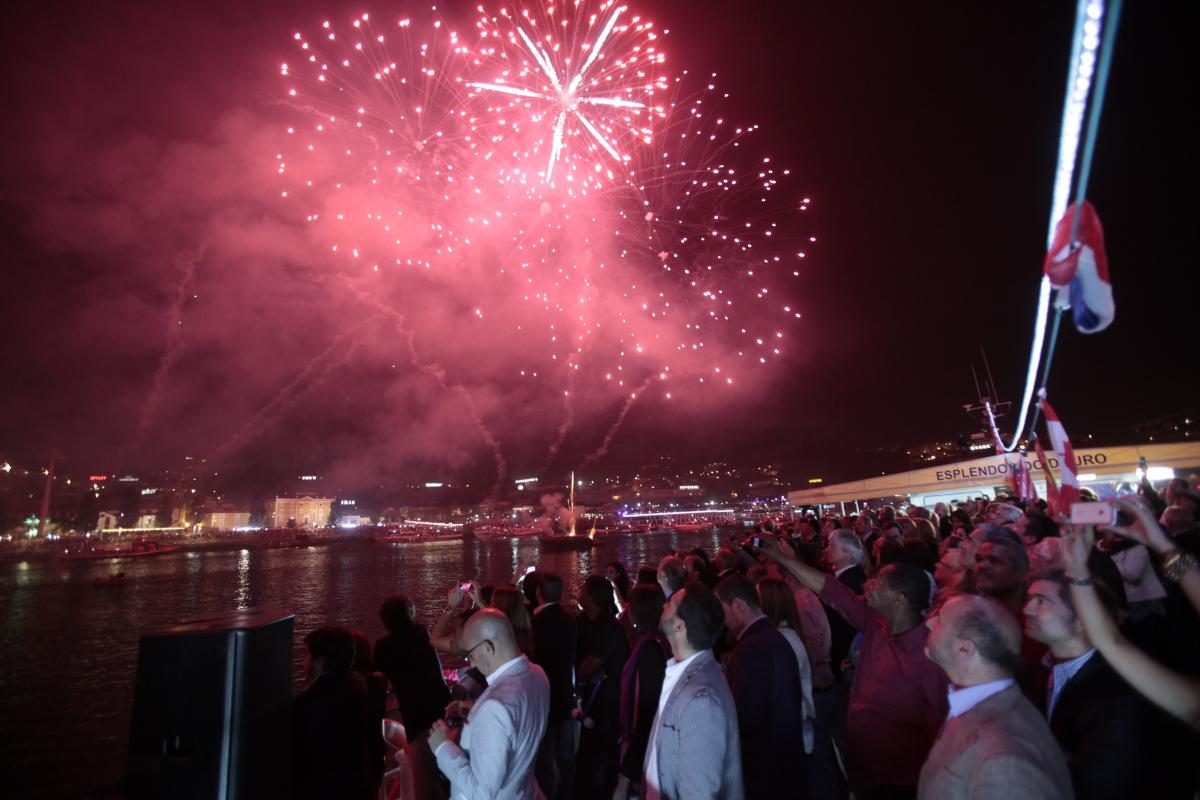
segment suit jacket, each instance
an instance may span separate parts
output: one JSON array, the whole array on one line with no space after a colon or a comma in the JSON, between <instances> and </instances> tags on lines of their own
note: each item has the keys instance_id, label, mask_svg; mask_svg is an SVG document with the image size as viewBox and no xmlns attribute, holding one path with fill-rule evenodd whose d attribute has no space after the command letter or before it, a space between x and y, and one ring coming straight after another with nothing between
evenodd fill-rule
<instances>
[{"instance_id":1,"label":"suit jacket","mask_svg":"<svg viewBox=\"0 0 1200 800\"><path fill-rule=\"evenodd\" d=\"M1040 800L1070 800L1074 796L1066 762L1044 719L1015 684L987 698L965 713L946 722L921 771L918 792L918 800L1010 800L1014 798L1036 798Z\"/></svg>"},{"instance_id":2,"label":"suit jacket","mask_svg":"<svg viewBox=\"0 0 1200 800\"><path fill-rule=\"evenodd\" d=\"M1155 709L1123 680L1097 651L1063 688L1049 720L1051 730L1064 752L1077 798L1081 800L1119 800L1123 798L1167 796L1161 782L1170 766L1157 760L1155 743L1161 722Z\"/></svg>"},{"instance_id":3,"label":"suit jacket","mask_svg":"<svg viewBox=\"0 0 1200 800\"><path fill-rule=\"evenodd\" d=\"M621 675L620 736L620 773L636 783L643 777L646 751L660 699L669 647L660 634L656 636L644 635L639 638Z\"/></svg>"},{"instance_id":4,"label":"suit jacket","mask_svg":"<svg viewBox=\"0 0 1200 800\"><path fill-rule=\"evenodd\" d=\"M489 685L472 708L458 744L448 741L439 747L435 754L438 766L451 782L451 796L457 800L529 800L540 797L534 775L534 763L546 727L549 704L549 683L541 668L520 655L516 665Z\"/></svg>"},{"instance_id":5,"label":"suit jacket","mask_svg":"<svg viewBox=\"0 0 1200 800\"><path fill-rule=\"evenodd\" d=\"M549 719L551 725L565 721L569 716L574 703L574 663L576 651L577 627L575 618L560 603L552 603L533 615L532 624L534 643L534 660L542 669L550 683L550 704Z\"/></svg>"},{"instance_id":6,"label":"suit jacket","mask_svg":"<svg viewBox=\"0 0 1200 800\"><path fill-rule=\"evenodd\" d=\"M830 659L834 676L840 676L842 668L842 663L847 656L858 631L835 611L827 606L826 610L831 636ZM866 577L865 571L861 565L856 565L837 576L837 580L859 596L863 596Z\"/></svg>"},{"instance_id":7,"label":"suit jacket","mask_svg":"<svg viewBox=\"0 0 1200 800\"><path fill-rule=\"evenodd\" d=\"M803 695L796 656L787 640L764 616L745 629L730 656L727 667L727 676L736 706L742 753L742 762L746 797L751 800L792 796L797 785L804 785L803 761L798 761L794 754L803 741L802 711ZM786 763L789 769L780 769Z\"/></svg>"},{"instance_id":8,"label":"suit jacket","mask_svg":"<svg viewBox=\"0 0 1200 800\"><path fill-rule=\"evenodd\" d=\"M710 650L703 651L686 667L655 720L654 746L657 751L657 777L662 800L703 800L708 797L726 800L742 800L744 796L741 754L736 706L728 684Z\"/></svg>"},{"instance_id":9,"label":"suit jacket","mask_svg":"<svg viewBox=\"0 0 1200 800\"><path fill-rule=\"evenodd\" d=\"M375 796L368 747L369 726L368 691L366 680L359 672L324 673L294 699L292 749L293 797L300 799L339 798L370 800ZM373 732L376 739L380 737L378 725Z\"/></svg>"},{"instance_id":10,"label":"suit jacket","mask_svg":"<svg viewBox=\"0 0 1200 800\"><path fill-rule=\"evenodd\" d=\"M576 648L576 691L580 698L582 710L593 722L594 727L581 732L581 750L584 746L583 740L591 738L593 732L605 734L602 739L615 743L619 736L621 675L630 653L629 642L620 624L612 617L601 616L593 621L583 615L578 622L578 640ZM585 660L595 657L602 664L602 674L594 676L591 682L584 684L581 669Z\"/></svg>"},{"instance_id":11,"label":"suit jacket","mask_svg":"<svg viewBox=\"0 0 1200 800\"><path fill-rule=\"evenodd\" d=\"M374 647L374 657L377 668L386 675L395 692L407 739L412 742L427 731L435 720L441 719L451 698L442 675L440 660L429 639L428 632L421 626L412 624L377 641Z\"/></svg>"}]
</instances>

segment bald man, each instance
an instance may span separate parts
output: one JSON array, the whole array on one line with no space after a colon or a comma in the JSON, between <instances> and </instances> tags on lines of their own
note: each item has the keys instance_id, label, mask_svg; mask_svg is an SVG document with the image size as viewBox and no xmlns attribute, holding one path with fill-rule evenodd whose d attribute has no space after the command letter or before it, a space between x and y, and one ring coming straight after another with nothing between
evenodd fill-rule
<instances>
[{"instance_id":1,"label":"bald man","mask_svg":"<svg viewBox=\"0 0 1200 800\"><path fill-rule=\"evenodd\" d=\"M470 709L460 728L440 719L434 723L429 741L440 769L450 781L453 800L531 800L539 795L534 775L535 760L547 723L549 708L549 683L541 668L531 663L519 650L509 619L497 609L482 609L471 616L460 635L464 657L488 678L488 687Z\"/></svg>"},{"instance_id":2,"label":"bald man","mask_svg":"<svg viewBox=\"0 0 1200 800\"><path fill-rule=\"evenodd\" d=\"M1023 695L1013 679L1021 651L1022 631L1015 618L995 601L976 595L957 595L925 621L930 631L926 647L927 656L944 670L951 682L948 718L921 771L918 792L919 800L996 800L1023 797L1045 800L1070 800L1074 795L1064 756L1043 717Z\"/></svg>"}]
</instances>

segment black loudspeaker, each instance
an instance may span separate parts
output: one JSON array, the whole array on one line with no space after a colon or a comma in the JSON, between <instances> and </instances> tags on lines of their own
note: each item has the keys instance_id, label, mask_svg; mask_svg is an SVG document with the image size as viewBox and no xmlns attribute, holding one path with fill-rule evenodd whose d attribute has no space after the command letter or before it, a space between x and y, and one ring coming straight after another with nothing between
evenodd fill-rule
<instances>
[{"instance_id":1,"label":"black loudspeaker","mask_svg":"<svg viewBox=\"0 0 1200 800\"><path fill-rule=\"evenodd\" d=\"M174 627L144 632L140 640L128 756L125 792L126 798L191 798L209 800L253 800L290 797L290 743L291 729L293 614L271 609L250 609L187 620Z\"/></svg>"}]
</instances>

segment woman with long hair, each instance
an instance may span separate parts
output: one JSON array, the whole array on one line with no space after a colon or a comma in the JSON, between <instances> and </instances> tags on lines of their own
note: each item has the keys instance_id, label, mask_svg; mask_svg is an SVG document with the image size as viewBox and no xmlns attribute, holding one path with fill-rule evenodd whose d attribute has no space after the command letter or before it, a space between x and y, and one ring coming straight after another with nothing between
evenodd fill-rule
<instances>
[{"instance_id":1,"label":"woman with long hair","mask_svg":"<svg viewBox=\"0 0 1200 800\"><path fill-rule=\"evenodd\" d=\"M616 590L622 604L627 603L629 594L631 589L631 583L630 578L624 565L619 561L611 561L606 566L606 576Z\"/></svg>"},{"instance_id":2,"label":"woman with long hair","mask_svg":"<svg viewBox=\"0 0 1200 800\"><path fill-rule=\"evenodd\" d=\"M625 632L617 619L617 609L612 586L605 575L592 575L585 580L579 600L584 613L579 617L576 668L577 695L582 699L578 714L581 724L573 798L611 800L616 785L619 762L619 740L620 678L630 652Z\"/></svg>"},{"instance_id":3,"label":"woman with long hair","mask_svg":"<svg viewBox=\"0 0 1200 800\"><path fill-rule=\"evenodd\" d=\"M531 616L525 603L523 593L513 585L496 586L491 595L490 606L503 612L508 618L512 625L517 643L524 655L533 656L533 636Z\"/></svg>"},{"instance_id":4,"label":"woman with long hair","mask_svg":"<svg viewBox=\"0 0 1200 800\"><path fill-rule=\"evenodd\" d=\"M802 707L800 711L803 725L805 753L811 753L813 749L813 723L815 716L812 693L812 673L811 664L799 632L801 628L794 596L791 588L786 581L780 578L767 577L759 581L756 585L760 606L763 612L789 643L797 659L802 689Z\"/></svg>"},{"instance_id":5,"label":"woman with long hair","mask_svg":"<svg viewBox=\"0 0 1200 800\"><path fill-rule=\"evenodd\" d=\"M615 800L627 797L631 787L641 794L640 783L644 774L644 760L657 709L670 647L658 627L666 599L660 586L656 582L635 585L629 592L627 610L635 635L632 651L621 675L620 690L620 763Z\"/></svg>"}]
</instances>

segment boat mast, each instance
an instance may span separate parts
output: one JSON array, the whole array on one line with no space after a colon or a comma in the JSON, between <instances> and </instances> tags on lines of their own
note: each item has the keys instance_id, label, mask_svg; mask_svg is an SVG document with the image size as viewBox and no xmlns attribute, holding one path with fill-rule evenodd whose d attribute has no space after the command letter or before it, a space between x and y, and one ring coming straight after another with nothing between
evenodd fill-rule
<instances>
[{"instance_id":1,"label":"boat mast","mask_svg":"<svg viewBox=\"0 0 1200 800\"><path fill-rule=\"evenodd\" d=\"M574 536L576 532L574 504L575 472L572 470L570 474L569 502L568 506L570 517L570 524L569 535Z\"/></svg>"},{"instance_id":2,"label":"boat mast","mask_svg":"<svg viewBox=\"0 0 1200 800\"><path fill-rule=\"evenodd\" d=\"M57 452L52 452L49 466L46 472L46 481L39 511L37 537L40 541L44 541L45 529L48 519L50 503L54 477L57 456Z\"/></svg>"}]
</instances>

